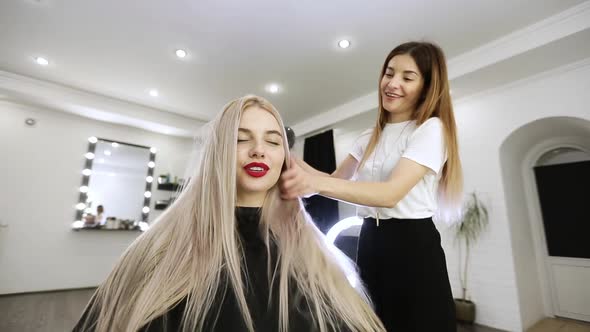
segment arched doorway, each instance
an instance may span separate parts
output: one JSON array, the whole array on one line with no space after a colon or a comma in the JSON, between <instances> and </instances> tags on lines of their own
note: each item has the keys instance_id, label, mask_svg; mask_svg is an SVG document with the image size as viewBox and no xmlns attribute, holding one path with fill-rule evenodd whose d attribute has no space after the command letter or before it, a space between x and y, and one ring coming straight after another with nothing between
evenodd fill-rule
<instances>
[{"instance_id":1,"label":"arched doorway","mask_svg":"<svg viewBox=\"0 0 590 332\"><path fill-rule=\"evenodd\" d=\"M537 245L542 253L554 314L557 316L590 321L590 243L588 239L590 235L589 203L590 177L590 152L581 147L558 145L547 150L537 158L531 170L534 176L531 190L537 197L529 199L535 218L533 225L541 241Z\"/></svg>"},{"instance_id":2,"label":"arched doorway","mask_svg":"<svg viewBox=\"0 0 590 332\"><path fill-rule=\"evenodd\" d=\"M509 223L520 312L523 326L529 327L545 316L560 316L590 321L590 306L586 306L585 299L590 300L590 290L578 281L568 283L575 286L564 292L563 287L555 293L555 280L561 278L563 274L556 279L547 262L549 257L545 238L543 220L537 190L534 168L570 160L581 152L590 151L590 121L584 119L568 117L552 117L533 121L513 131L501 144L500 153L503 186ZM587 281L586 285L590 285L590 259L572 259L565 258L555 264L564 269L563 261L567 261L580 268L577 280ZM567 292L582 295L587 288L589 294L584 296L580 304L582 309L576 310L570 315L567 311L574 311L566 302L573 298ZM560 303L563 299L567 299L565 303Z\"/></svg>"}]
</instances>

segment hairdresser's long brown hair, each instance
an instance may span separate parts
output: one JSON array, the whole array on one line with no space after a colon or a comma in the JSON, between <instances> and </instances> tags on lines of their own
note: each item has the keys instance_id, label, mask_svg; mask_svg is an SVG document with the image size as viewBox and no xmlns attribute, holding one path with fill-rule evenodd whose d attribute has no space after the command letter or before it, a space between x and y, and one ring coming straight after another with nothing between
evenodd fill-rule
<instances>
[{"instance_id":1,"label":"hairdresser's long brown hair","mask_svg":"<svg viewBox=\"0 0 590 332\"><path fill-rule=\"evenodd\" d=\"M457 215L457 211L460 211L463 192L463 178L458 146L457 129L450 94L446 62L444 54L440 47L432 43L426 42L408 42L398 46L389 53L383 64L379 82L382 80L390 60L397 55L408 55L412 57L420 71L424 81L422 92L415 110L411 115L411 119L416 121L416 125L419 126L432 117L438 117L442 123L445 147L446 147L447 160L442 169L438 187L439 218L449 221ZM382 92L379 84L379 96L378 119L360 164L362 166L375 148L388 119L388 113L383 107Z\"/></svg>"}]
</instances>

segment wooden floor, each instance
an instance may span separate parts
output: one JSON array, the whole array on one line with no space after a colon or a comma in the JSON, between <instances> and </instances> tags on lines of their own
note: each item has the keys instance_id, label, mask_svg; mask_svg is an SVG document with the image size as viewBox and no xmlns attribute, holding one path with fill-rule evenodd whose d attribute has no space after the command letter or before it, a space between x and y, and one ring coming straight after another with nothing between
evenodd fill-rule
<instances>
[{"instance_id":1,"label":"wooden floor","mask_svg":"<svg viewBox=\"0 0 590 332\"><path fill-rule=\"evenodd\" d=\"M470 325L460 324L459 323L457 332L506 332L506 331L478 325Z\"/></svg>"},{"instance_id":2,"label":"wooden floor","mask_svg":"<svg viewBox=\"0 0 590 332\"><path fill-rule=\"evenodd\" d=\"M80 290L63 291L0 296L0 331L5 332L50 332L71 331L73 327L80 317L83 310L95 289L84 289Z\"/></svg>"},{"instance_id":3,"label":"wooden floor","mask_svg":"<svg viewBox=\"0 0 590 332\"><path fill-rule=\"evenodd\" d=\"M0 332L53 332L70 331L79 318L94 289L83 289L64 291L0 296ZM545 319L526 332L590 332L590 324L567 320L555 319ZM506 332L501 330L475 325L460 325L457 332Z\"/></svg>"},{"instance_id":4,"label":"wooden floor","mask_svg":"<svg viewBox=\"0 0 590 332\"><path fill-rule=\"evenodd\" d=\"M548 319L544 319L528 330L527 332L590 332L590 323L583 322L565 319Z\"/></svg>"}]
</instances>

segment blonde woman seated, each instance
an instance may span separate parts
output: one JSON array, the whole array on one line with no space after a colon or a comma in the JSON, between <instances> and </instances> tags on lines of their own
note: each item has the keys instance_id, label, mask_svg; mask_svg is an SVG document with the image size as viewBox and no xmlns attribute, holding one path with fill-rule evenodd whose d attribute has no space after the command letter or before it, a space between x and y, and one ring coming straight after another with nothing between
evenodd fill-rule
<instances>
[{"instance_id":1,"label":"blonde woman seated","mask_svg":"<svg viewBox=\"0 0 590 332\"><path fill-rule=\"evenodd\" d=\"M287 140L279 114L267 100L255 96L246 96L229 103L211 124L211 133L206 137L199 166L193 178L173 205L143 234L129 247L105 282L96 291L74 331L232 331L357 331L361 332L386 331L371 309L364 291L352 287L346 276L357 275L352 264L342 253L326 245L324 237L311 222L299 200L281 200L277 184L280 176L290 162Z\"/></svg>"}]
</instances>

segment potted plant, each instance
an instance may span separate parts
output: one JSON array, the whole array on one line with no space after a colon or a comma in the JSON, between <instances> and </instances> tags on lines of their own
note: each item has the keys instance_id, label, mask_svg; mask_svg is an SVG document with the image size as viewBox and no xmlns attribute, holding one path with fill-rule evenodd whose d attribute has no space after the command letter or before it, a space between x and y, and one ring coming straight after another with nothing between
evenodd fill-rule
<instances>
[{"instance_id":1,"label":"potted plant","mask_svg":"<svg viewBox=\"0 0 590 332\"><path fill-rule=\"evenodd\" d=\"M469 298L467 288L467 282L470 252L471 246L475 244L481 234L488 225L488 213L487 209L474 191L469 196L464 206L463 214L459 222L455 226L455 242L458 243L459 263L459 276L462 292L461 298L455 298L456 316L458 321L472 324L475 320L475 304Z\"/></svg>"}]
</instances>

